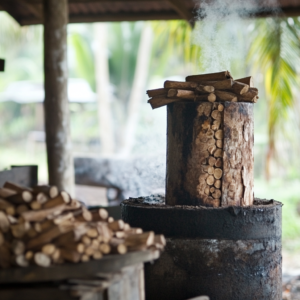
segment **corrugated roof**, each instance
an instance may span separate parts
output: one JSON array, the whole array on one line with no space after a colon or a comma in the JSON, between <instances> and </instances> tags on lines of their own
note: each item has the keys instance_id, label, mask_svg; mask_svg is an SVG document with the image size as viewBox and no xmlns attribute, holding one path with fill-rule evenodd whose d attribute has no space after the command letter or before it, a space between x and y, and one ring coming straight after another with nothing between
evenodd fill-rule
<instances>
[{"instance_id":1,"label":"corrugated roof","mask_svg":"<svg viewBox=\"0 0 300 300\"><path fill-rule=\"evenodd\" d=\"M126 21L149 20L159 20L184 19L192 21L196 15L195 2L201 7L201 1L185 0L94 0L69 0L69 19L70 23L92 22L111 21ZM0 0L0 10L6 11L11 15L22 25L26 25L39 24L43 23L42 0ZM300 0L281 0L277 2L280 9L279 14L289 16L296 16L300 15ZM262 8L251 12L253 16L269 16L272 12L273 7L278 5L271 1L265 2L268 4L262 4L264 1L257 1L258 5L262 5Z\"/></svg>"}]
</instances>

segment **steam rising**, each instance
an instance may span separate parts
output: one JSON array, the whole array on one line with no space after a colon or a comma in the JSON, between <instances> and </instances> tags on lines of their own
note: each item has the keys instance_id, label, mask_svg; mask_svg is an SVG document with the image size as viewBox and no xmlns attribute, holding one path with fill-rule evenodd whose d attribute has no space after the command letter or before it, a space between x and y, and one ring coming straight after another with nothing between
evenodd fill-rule
<instances>
[{"instance_id":1,"label":"steam rising","mask_svg":"<svg viewBox=\"0 0 300 300\"><path fill-rule=\"evenodd\" d=\"M245 1L243 0L206 0L198 2L197 18L196 27L194 31L194 43L202 48L200 60L201 69L206 72L215 72L230 69L232 63L234 58L238 58L242 59L242 53L246 52L243 46L248 34L247 27L251 21L251 17L258 13L262 14L275 15L279 13L278 9L277 0L258 1L252 0Z\"/></svg>"}]
</instances>

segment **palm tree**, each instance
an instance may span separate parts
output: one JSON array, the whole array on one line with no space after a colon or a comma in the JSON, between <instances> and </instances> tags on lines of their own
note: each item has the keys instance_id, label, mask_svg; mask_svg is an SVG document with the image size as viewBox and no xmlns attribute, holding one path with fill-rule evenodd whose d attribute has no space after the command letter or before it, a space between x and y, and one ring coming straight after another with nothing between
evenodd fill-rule
<instances>
[{"instance_id":1,"label":"palm tree","mask_svg":"<svg viewBox=\"0 0 300 300\"><path fill-rule=\"evenodd\" d=\"M264 76L265 96L268 102L268 146L266 165L266 172L267 180L270 176L270 162L276 153L276 137L283 127L284 121L288 118L290 109L294 107L295 101L295 96L293 91L297 89L298 78L297 67L300 61L300 24L298 18L269 18L265 19L260 19L255 21L253 30L250 36L250 47L248 55L248 61L252 63L255 69L260 71Z\"/></svg>"}]
</instances>

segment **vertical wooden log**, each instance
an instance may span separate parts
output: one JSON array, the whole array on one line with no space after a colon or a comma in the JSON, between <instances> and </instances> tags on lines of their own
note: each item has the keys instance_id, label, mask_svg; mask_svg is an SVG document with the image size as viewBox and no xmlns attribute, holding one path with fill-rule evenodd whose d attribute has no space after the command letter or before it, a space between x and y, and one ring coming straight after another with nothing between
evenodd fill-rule
<instances>
[{"instance_id":1,"label":"vertical wooden log","mask_svg":"<svg viewBox=\"0 0 300 300\"><path fill-rule=\"evenodd\" d=\"M230 102L214 103L204 102L200 103L195 102L187 103L180 102L167 105L167 163L166 186L166 205L200 205L216 207L233 205L242 206L253 205L253 103L234 103Z\"/></svg>"},{"instance_id":2,"label":"vertical wooden log","mask_svg":"<svg viewBox=\"0 0 300 300\"><path fill-rule=\"evenodd\" d=\"M254 156L253 152L254 140L254 136L253 103L241 103L225 102L224 113L224 143L223 166L224 174L222 182L222 206L229 206L233 205L238 206L244 206L253 205L254 196L253 191L254 181L253 177L254 165Z\"/></svg>"},{"instance_id":3,"label":"vertical wooden log","mask_svg":"<svg viewBox=\"0 0 300 300\"><path fill-rule=\"evenodd\" d=\"M74 171L71 147L69 112L67 89L68 79L67 56L67 35L68 13L68 0L44 0L44 60L45 82L45 98L44 102L45 116L45 125L48 167L49 183L67 191L72 194L74 190Z\"/></svg>"}]
</instances>

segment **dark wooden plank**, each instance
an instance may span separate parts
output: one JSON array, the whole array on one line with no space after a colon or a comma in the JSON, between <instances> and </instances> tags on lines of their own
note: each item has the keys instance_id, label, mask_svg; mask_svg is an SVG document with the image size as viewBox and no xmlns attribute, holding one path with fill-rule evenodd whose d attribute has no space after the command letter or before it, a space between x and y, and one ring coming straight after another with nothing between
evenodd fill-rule
<instances>
[{"instance_id":1,"label":"dark wooden plank","mask_svg":"<svg viewBox=\"0 0 300 300\"><path fill-rule=\"evenodd\" d=\"M155 251L147 250L148 251L130 252L124 255L109 255L99 260L94 260L86 263L72 264L57 265L47 268L43 268L35 266L24 268L0 269L0 284L34 282L57 281L72 278L85 278L96 275L99 272L105 273L110 272L115 272L127 266L133 265L154 260L159 257L159 251Z\"/></svg>"},{"instance_id":2,"label":"dark wooden plank","mask_svg":"<svg viewBox=\"0 0 300 300\"><path fill-rule=\"evenodd\" d=\"M71 297L71 296L69 291L65 290L60 290L59 287L45 287L41 288L37 286L28 288L23 288L16 286L13 288L0 288L0 299L3 300L44 300L73 300L77 298Z\"/></svg>"},{"instance_id":3,"label":"dark wooden plank","mask_svg":"<svg viewBox=\"0 0 300 300\"><path fill-rule=\"evenodd\" d=\"M20 185L29 187L32 186L37 185L38 181L38 166L34 165L30 166L12 166L12 170L5 170L0 172L0 186L1 188L6 181L10 181L16 183Z\"/></svg>"}]
</instances>

